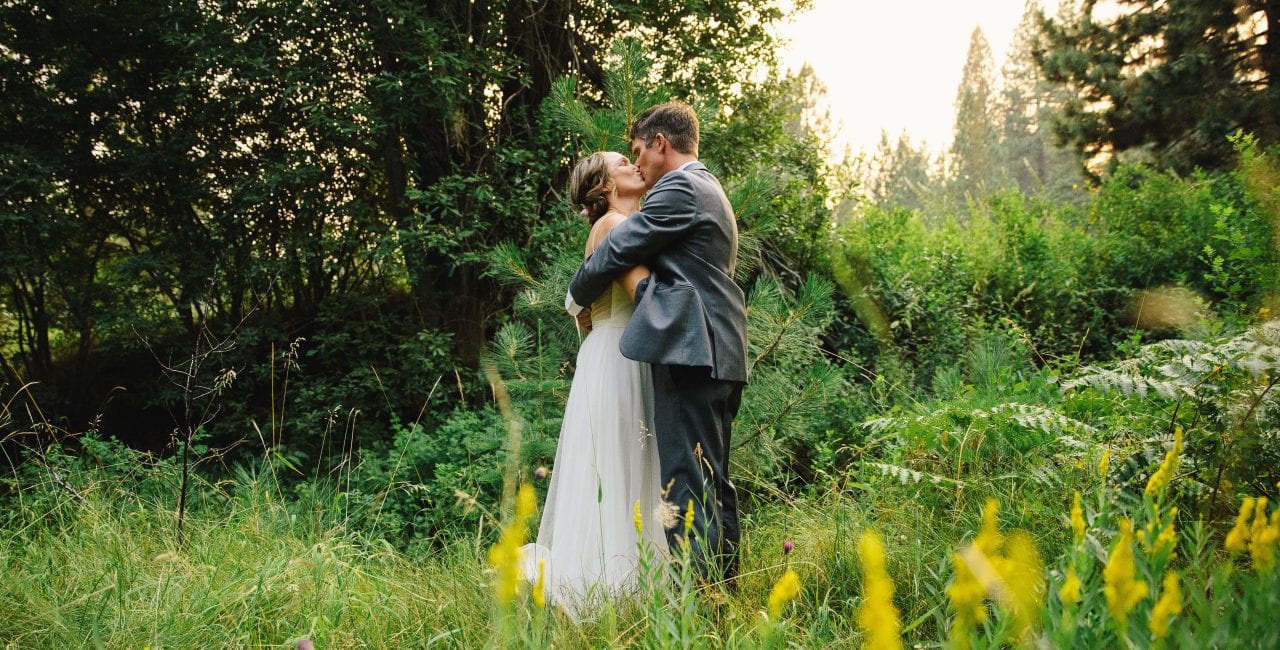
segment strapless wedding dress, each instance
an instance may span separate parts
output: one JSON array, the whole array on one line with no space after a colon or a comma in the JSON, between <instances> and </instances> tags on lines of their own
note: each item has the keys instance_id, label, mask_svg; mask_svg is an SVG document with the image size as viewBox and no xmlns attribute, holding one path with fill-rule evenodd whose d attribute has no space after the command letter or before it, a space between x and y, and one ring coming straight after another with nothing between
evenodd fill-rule
<instances>
[{"instance_id":1,"label":"strapless wedding dress","mask_svg":"<svg viewBox=\"0 0 1280 650\"><path fill-rule=\"evenodd\" d=\"M538 560L545 560L545 594L548 601L576 619L589 618L603 600L635 590L641 542L634 521L637 499L643 523L643 544L651 547L654 560L665 556L666 544L663 528L654 518L661 499L660 468L652 426L653 418L652 384L649 365L622 357L618 343L634 307L625 290L616 282L591 305L593 328L581 343L536 542L523 547L523 572L530 581L536 581Z\"/></svg>"}]
</instances>

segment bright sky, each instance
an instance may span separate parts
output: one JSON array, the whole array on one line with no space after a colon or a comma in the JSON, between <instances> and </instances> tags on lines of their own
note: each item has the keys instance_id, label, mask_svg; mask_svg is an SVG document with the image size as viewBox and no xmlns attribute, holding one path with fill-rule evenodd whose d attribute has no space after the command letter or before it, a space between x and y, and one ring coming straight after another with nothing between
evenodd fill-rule
<instances>
[{"instance_id":1,"label":"bright sky","mask_svg":"<svg viewBox=\"0 0 1280 650\"><path fill-rule=\"evenodd\" d=\"M814 8L780 30L791 42L782 52L783 67L797 70L807 61L827 87L832 119L840 129L833 151L838 153L846 142L855 150L873 151L884 128L893 142L904 129L916 143L924 140L935 153L950 146L954 116L954 101L974 27L981 27L992 49L997 76L1014 31L1024 11L1026 0L814 0ZM1056 11L1057 0L1041 0L1046 13Z\"/></svg>"}]
</instances>

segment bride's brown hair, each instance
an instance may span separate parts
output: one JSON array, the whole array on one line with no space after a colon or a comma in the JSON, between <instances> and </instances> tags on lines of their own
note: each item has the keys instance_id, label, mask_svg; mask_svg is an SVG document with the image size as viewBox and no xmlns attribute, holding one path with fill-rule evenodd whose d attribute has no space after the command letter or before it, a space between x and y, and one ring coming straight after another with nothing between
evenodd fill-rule
<instances>
[{"instance_id":1,"label":"bride's brown hair","mask_svg":"<svg viewBox=\"0 0 1280 650\"><path fill-rule=\"evenodd\" d=\"M614 189L608 166L608 160L604 152L596 152L585 157L578 162L572 172L569 185L569 198L574 207L581 208L588 220L589 224L593 224L608 211L610 194Z\"/></svg>"}]
</instances>

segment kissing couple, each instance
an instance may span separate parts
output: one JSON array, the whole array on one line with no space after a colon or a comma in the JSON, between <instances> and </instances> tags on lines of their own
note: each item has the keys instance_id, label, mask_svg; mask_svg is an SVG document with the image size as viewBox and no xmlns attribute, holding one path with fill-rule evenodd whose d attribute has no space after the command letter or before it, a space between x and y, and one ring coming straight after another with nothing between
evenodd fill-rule
<instances>
[{"instance_id":1,"label":"kissing couple","mask_svg":"<svg viewBox=\"0 0 1280 650\"><path fill-rule=\"evenodd\" d=\"M739 237L734 212L717 178L698 160L699 124L692 108L673 101L644 110L629 130L631 159L610 151L595 152L580 160L570 176L569 195L591 224L585 259L568 288L566 308L586 335L579 350L537 541L523 549L524 574L534 580L541 562L546 599L577 620L595 611L604 599L635 590L640 547L647 544L662 558L687 541L695 568L707 580L731 580L736 576L740 533L736 490L728 475L731 430L747 377L746 298L734 279Z\"/></svg>"}]
</instances>

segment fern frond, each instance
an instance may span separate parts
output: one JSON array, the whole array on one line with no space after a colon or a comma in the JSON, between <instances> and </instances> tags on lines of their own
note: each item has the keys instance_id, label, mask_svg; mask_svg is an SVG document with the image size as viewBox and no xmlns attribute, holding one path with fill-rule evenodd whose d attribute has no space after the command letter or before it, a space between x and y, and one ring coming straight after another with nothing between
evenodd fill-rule
<instances>
[{"instance_id":1,"label":"fern frond","mask_svg":"<svg viewBox=\"0 0 1280 650\"><path fill-rule=\"evenodd\" d=\"M898 480L900 484L917 483L926 480L934 484L947 483L963 487L964 483L958 480L887 463L867 462L868 466L878 469L882 476L894 478Z\"/></svg>"},{"instance_id":2,"label":"fern frond","mask_svg":"<svg viewBox=\"0 0 1280 650\"><path fill-rule=\"evenodd\" d=\"M1097 435L1098 431L1095 427L1047 408L1039 406L1016 403L1006 403L991 408L990 413L995 414L1010 414L1013 420L1021 426L1039 430L1047 434L1056 436L1066 431L1076 431Z\"/></svg>"}]
</instances>

